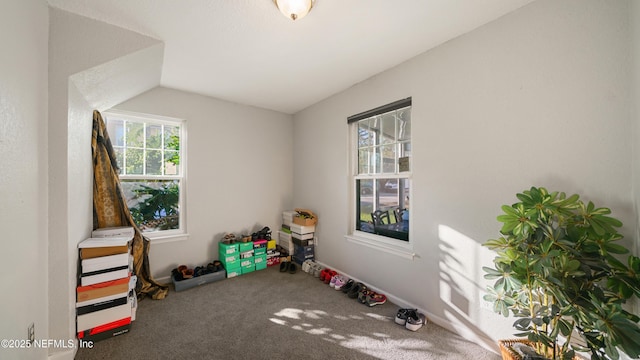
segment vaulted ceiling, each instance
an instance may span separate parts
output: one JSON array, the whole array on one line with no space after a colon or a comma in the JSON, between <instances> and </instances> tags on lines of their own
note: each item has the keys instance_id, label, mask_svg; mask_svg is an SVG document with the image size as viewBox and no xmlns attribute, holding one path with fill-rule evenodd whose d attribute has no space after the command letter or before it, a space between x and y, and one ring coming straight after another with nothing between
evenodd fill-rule
<instances>
[{"instance_id":1,"label":"vaulted ceiling","mask_svg":"<svg viewBox=\"0 0 640 360\"><path fill-rule=\"evenodd\" d=\"M310 14L296 22L285 18L270 0L47 0L51 6L73 13L102 21L158 39L166 43L160 85L235 102L292 114L447 41L472 30L534 0L317 0Z\"/></svg>"}]
</instances>

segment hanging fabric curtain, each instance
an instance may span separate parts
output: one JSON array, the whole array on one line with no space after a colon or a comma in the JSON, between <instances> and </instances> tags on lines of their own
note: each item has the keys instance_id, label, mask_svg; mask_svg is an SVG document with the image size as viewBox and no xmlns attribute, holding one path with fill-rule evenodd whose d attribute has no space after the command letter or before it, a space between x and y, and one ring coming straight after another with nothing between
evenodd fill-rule
<instances>
[{"instance_id":1,"label":"hanging fabric curtain","mask_svg":"<svg viewBox=\"0 0 640 360\"><path fill-rule=\"evenodd\" d=\"M117 160L101 114L95 109L93 116L92 151L94 174L93 199L93 229L99 228L121 226L133 226L135 233L132 243L132 248L134 272L137 277L136 293L139 298L149 296L154 299L164 299L168 292L168 286L157 283L151 276L148 256L150 245L149 239L143 236L140 230L134 222L123 194L118 174Z\"/></svg>"}]
</instances>

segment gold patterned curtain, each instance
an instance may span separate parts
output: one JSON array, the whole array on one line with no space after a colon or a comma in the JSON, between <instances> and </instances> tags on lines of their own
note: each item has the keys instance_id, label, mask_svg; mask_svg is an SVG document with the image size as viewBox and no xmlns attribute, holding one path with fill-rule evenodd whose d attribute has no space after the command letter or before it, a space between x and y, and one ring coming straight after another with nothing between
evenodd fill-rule
<instances>
[{"instance_id":1,"label":"gold patterned curtain","mask_svg":"<svg viewBox=\"0 0 640 360\"><path fill-rule=\"evenodd\" d=\"M92 151L94 173L93 200L93 229L99 228L121 226L132 226L135 231L132 246L132 251L134 259L134 272L137 277L136 293L139 298L149 296L154 299L164 299L168 292L168 286L157 283L151 276L148 257L150 245L149 239L143 236L140 230L134 222L123 194L118 174L117 160L101 114L94 109L93 116Z\"/></svg>"}]
</instances>

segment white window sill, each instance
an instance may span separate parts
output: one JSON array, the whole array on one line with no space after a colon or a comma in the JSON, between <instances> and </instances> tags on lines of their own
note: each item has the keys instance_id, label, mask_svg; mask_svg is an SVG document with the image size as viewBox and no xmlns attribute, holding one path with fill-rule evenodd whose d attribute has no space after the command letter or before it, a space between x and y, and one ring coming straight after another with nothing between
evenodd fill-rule
<instances>
[{"instance_id":1,"label":"white window sill","mask_svg":"<svg viewBox=\"0 0 640 360\"><path fill-rule=\"evenodd\" d=\"M184 241L188 240L190 234L186 233L180 234L164 235L160 235L158 234L151 236L151 234L147 234L143 233L143 235L149 238L151 244L158 244L174 242Z\"/></svg>"},{"instance_id":2,"label":"white window sill","mask_svg":"<svg viewBox=\"0 0 640 360\"><path fill-rule=\"evenodd\" d=\"M353 234L345 235L345 239L353 243L366 246L370 248L411 260L412 260L417 256L413 251L413 246L409 243L397 244L392 240L387 240L378 236L360 232L356 232Z\"/></svg>"}]
</instances>

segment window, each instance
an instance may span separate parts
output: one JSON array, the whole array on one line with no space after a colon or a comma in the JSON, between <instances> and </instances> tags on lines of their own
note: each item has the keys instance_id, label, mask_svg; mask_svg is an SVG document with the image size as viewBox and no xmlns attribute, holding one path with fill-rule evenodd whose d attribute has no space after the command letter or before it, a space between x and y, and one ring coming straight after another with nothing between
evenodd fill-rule
<instances>
[{"instance_id":1,"label":"window","mask_svg":"<svg viewBox=\"0 0 640 360\"><path fill-rule=\"evenodd\" d=\"M352 134L353 184L355 203L354 230L403 241L409 241L409 207L411 183L411 97L347 118Z\"/></svg>"},{"instance_id":2,"label":"window","mask_svg":"<svg viewBox=\"0 0 640 360\"><path fill-rule=\"evenodd\" d=\"M115 152L123 191L130 211L137 225L146 236L153 237L185 234L184 207L184 155L185 126L183 120L146 115L110 111L105 113L107 130Z\"/></svg>"}]
</instances>

